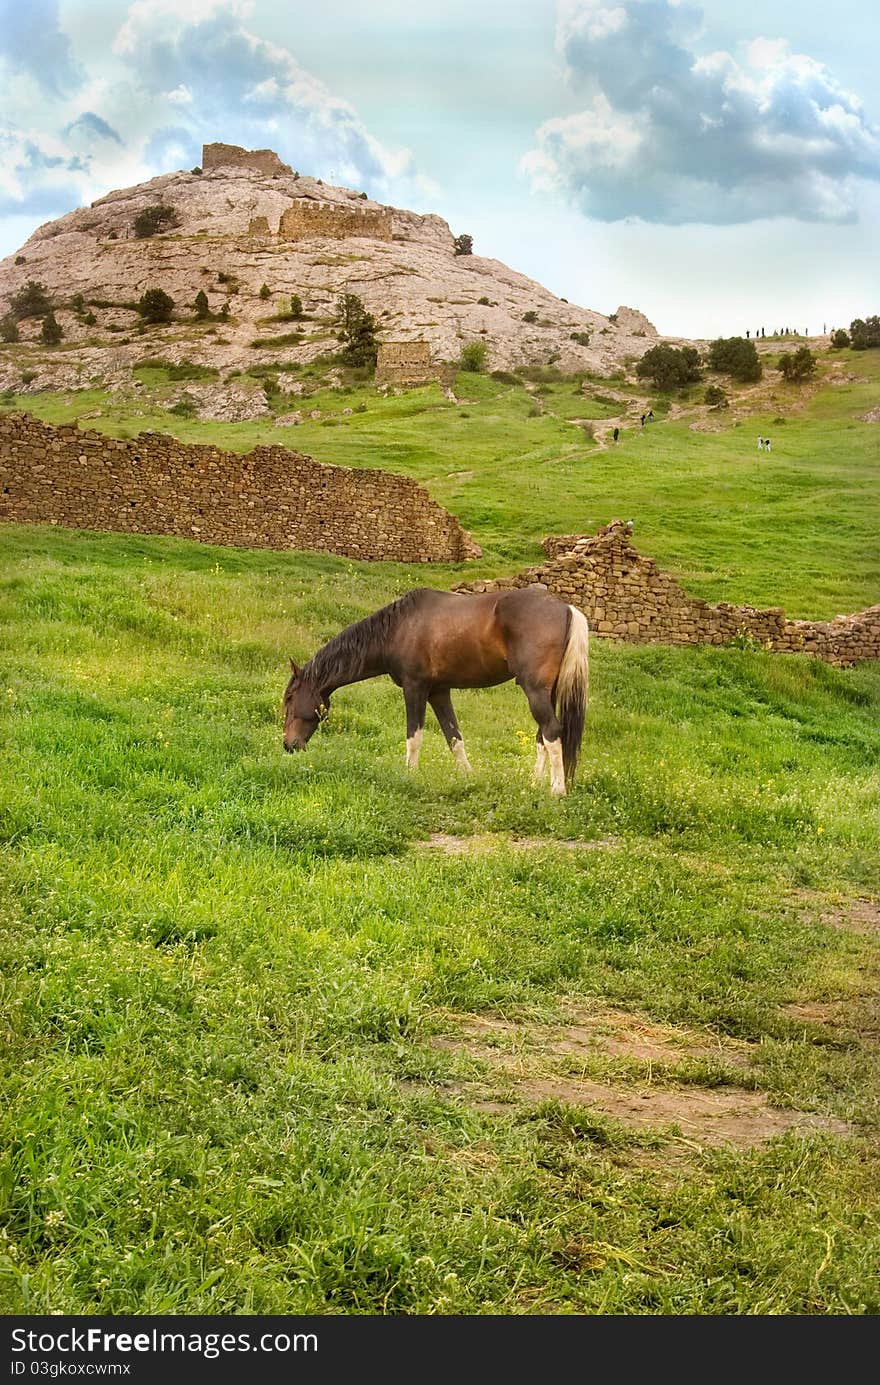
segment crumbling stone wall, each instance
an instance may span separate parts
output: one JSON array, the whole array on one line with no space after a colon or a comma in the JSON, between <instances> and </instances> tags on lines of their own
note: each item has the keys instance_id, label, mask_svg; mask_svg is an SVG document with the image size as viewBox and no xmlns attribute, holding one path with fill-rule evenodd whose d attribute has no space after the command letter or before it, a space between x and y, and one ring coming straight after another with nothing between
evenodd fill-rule
<instances>
[{"instance_id":1,"label":"crumbling stone wall","mask_svg":"<svg viewBox=\"0 0 880 1385\"><path fill-rule=\"evenodd\" d=\"M594 633L636 643L694 644L699 643L727 644L737 637L750 637L773 651L809 653L837 665L849 665L860 660L880 658L880 604L854 615L841 615L825 622L787 619L782 608L758 609L747 605L713 604L688 596L672 576L659 570L654 561L639 554L630 542L631 523L615 520L593 536L573 535L553 537L543 541L549 561L511 577L461 584L457 591L483 591L542 584L560 598L584 611Z\"/></svg>"},{"instance_id":2,"label":"crumbling stone wall","mask_svg":"<svg viewBox=\"0 0 880 1385\"><path fill-rule=\"evenodd\" d=\"M457 562L480 552L457 521L412 479L383 472L330 466L279 446L259 447L244 456L206 445L189 445L163 434L143 433L133 440L118 440L71 425L54 428L25 413L0 414L0 520L103 530L174 535L222 545L326 551L354 558L411 562Z\"/></svg>"},{"instance_id":3,"label":"crumbling stone wall","mask_svg":"<svg viewBox=\"0 0 880 1385\"><path fill-rule=\"evenodd\" d=\"M384 342L379 344L375 376L376 383L407 385L423 384L444 377L449 372L442 363L432 364L430 344L426 341L414 340L402 342Z\"/></svg>"},{"instance_id":4,"label":"crumbling stone wall","mask_svg":"<svg viewBox=\"0 0 880 1385\"><path fill-rule=\"evenodd\" d=\"M278 232L279 241L291 241L319 237L338 239L350 237L366 237L388 241L392 240L392 214L385 209L341 205L330 202L319 202L306 198L299 198L281 214Z\"/></svg>"},{"instance_id":5,"label":"crumbling stone wall","mask_svg":"<svg viewBox=\"0 0 880 1385\"><path fill-rule=\"evenodd\" d=\"M205 170L217 167L232 166L252 169L268 175L289 174L293 172L290 166L282 162L277 154L270 149L248 150L242 147L216 142L203 145L201 167Z\"/></svg>"}]
</instances>

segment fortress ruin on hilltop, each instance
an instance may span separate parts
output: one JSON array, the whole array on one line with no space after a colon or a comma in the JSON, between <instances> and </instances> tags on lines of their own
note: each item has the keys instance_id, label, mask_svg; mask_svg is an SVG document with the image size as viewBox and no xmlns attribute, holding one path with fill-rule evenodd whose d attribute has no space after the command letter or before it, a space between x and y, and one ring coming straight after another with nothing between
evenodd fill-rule
<instances>
[{"instance_id":1,"label":"fortress ruin on hilltop","mask_svg":"<svg viewBox=\"0 0 880 1385\"><path fill-rule=\"evenodd\" d=\"M248 168L269 175L292 174L293 170L290 166L282 162L277 154L270 149L247 150L242 147L217 142L202 145L202 170L223 167Z\"/></svg>"}]
</instances>

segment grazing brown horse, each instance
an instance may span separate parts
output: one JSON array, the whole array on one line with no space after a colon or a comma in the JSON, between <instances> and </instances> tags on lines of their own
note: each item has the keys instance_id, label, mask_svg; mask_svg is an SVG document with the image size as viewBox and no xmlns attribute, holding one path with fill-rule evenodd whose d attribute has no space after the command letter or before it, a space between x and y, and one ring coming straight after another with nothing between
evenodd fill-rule
<instances>
[{"instance_id":1,"label":"grazing brown horse","mask_svg":"<svg viewBox=\"0 0 880 1385\"><path fill-rule=\"evenodd\" d=\"M536 587L475 595L457 594L425 588L416 589L347 628L318 650L302 670L291 660L291 675L284 695L284 750L302 750L328 711L331 694L340 687L387 673L404 692L407 721L406 765L417 767L427 703L432 707L457 763L465 770L470 769L450 695L450 689L490 687L514 678L525 694L538 728L535 779L539 780L549 759L552 794L562 796L574 776L583 732L588 696L588 624L582 612Z\"/></svg>"}]
</instances>

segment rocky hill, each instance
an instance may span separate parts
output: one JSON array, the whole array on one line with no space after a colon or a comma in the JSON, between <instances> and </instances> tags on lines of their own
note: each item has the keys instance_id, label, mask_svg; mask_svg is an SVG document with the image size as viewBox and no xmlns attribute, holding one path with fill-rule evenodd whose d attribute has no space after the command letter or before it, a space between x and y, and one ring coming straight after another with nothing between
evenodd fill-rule
<instances>
[{"instance_id":1,"label":"rocky hill","mask_svg":"<svg viewBox=\"0 0 880 1385\"><path fill-rule=\"evenodd\" d=\"M42 347L38 316L20 321L21 342L0 348L0 389L75 388L99 377L111 386L131 382L131 367L148 355L239 371L258 365L304 364L335 349L332 314L341 293L356 293L380 322L382 342L427 342L433 362L456 362L464 343L480 339L487 344L489 370L555 362L563 369L608 372L626 356L639 357L658 337L644 315L623 306L611 318L567 302L497 260L457 252L454 235L442 218L383 206L353 190L329 186L288 169L272 151L248 151L225 145L207 145L202 169L171 173L111 194L38 228L18 253L0 262L0 315L8 310L10 297L32 280L45 286L64 334L60 347ZM145 289L162 288L176 303L171 322L144 328L135 306ZM173 220L145 238L136 234L135 219L156 206L173 209ZM197 320L193 305L200 290L207 296L211 318ZM302 299L303 320L284 320L294 293Z\"/></svg>"}]
</instances>

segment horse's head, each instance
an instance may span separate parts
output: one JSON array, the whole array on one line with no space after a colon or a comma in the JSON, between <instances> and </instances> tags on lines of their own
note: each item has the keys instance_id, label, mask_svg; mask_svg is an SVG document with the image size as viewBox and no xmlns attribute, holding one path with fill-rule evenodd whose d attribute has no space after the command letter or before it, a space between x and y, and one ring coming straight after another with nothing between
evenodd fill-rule
<instances>
[{"instance_id":1,"label":"horse's head","mask_svg":"<svg viewBox=\"0 0 880 1385\"><path fill-rule=\"evenodd\" d=\"M283 737L284 751L289 752L303 750L319 724L327 716L329 698L322 698L321 694L304 676L304 672L291 660L291 675L284 694L283 711L284 718Z\"/></svg>"}]
</instances>

